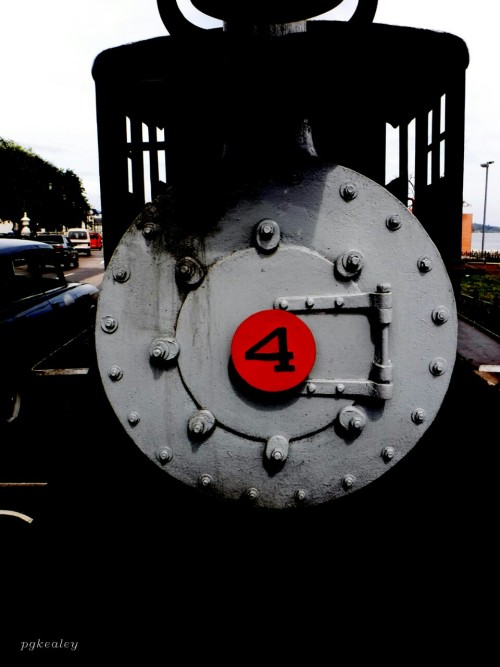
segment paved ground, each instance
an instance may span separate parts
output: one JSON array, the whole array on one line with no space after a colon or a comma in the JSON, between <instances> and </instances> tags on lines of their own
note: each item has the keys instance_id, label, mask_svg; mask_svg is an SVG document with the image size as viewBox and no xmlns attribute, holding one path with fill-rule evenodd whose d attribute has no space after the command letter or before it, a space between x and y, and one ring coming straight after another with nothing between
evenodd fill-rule
<instances>
[{"instance_id":1,"label":"paved ground","mask_svg":"<svg viewBox=\"0 0 500 667\"><path fill-rule=\"evenodd\" d=\"M484 333L476 328L471 324L460 318L458 324L458 353L460 357L471 364L474 370L480 376L491 385L497 385L500 381L500 341ZM486 371L485 366L499 367L497 372L491 372L491 368Z\"/></svg>"}]
</instances>

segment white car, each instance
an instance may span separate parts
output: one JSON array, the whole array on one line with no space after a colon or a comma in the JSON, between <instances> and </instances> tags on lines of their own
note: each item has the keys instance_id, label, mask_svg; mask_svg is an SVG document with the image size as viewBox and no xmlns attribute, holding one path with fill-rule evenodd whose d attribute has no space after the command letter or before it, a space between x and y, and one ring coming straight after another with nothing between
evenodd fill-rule
<instances>
[{"instance_id":1,"label":"white car","mask_svg":"<svg viewBox=\"0 0 500 667\"><path fill-rule=\"evenodd\" d=\"M67 235L68 239L72 242L73 246L77 249L79 253L83 253L90 257L91 253L91 243L90 232L82 228L73 228L68 230Z\"/></svg>"}]
</instances>

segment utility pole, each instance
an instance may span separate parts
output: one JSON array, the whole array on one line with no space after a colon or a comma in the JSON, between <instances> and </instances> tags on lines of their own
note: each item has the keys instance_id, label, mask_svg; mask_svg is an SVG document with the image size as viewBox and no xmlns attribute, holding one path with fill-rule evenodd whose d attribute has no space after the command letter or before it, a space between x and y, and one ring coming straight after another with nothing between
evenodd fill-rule
<instances>
[{"instance_id":1,"label":"utility pole","mask_svg":"<svg viewBox=\"0 0 500 667\"><path fill-rule=\"evenodd\" d=\"M485 190L484 207L483 217L482 236L481 254L484 259L484 253L485 231L486 214L487 200L488 178L489 166L495 162L493 161L488 161L481 164L481 167L486 168Z\"/></svg>"}]
</instances>

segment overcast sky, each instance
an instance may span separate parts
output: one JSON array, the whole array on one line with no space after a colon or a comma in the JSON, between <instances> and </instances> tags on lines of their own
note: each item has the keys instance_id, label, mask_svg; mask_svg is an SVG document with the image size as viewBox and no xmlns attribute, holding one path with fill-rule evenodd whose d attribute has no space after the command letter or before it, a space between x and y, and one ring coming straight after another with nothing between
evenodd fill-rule
<instances>
[{"instance_id":1,"label":"overcast sky","mask_svg":"<svg viewBox=\"0 0 500 667\"><path fill-rule=\"evenodd\" d=\"M94 82L90 73L95 56L105 49L166 34L154 0L0 0L1 47L0 82L0 137L11 140L33 151L58 168L72 170L81 178L89 201L94 208L100 209L100 202ZM485 171L479 164L491 160L496 161L489 169L487 224L500 225L500 92L498 86L498 70L500 63L500 41L498 35L498 0L380 0L375 22L449 32L462 38L468 46L471 60L467 73L467 84L464 200L470 204L475 222L483 223ZM197 24L209 27L221 24L195 11L188 0L180 0L179 4ZM345 0L338 8L321 17L342 20L351 17L357 0Z\"/></svg>"}]
</instances>

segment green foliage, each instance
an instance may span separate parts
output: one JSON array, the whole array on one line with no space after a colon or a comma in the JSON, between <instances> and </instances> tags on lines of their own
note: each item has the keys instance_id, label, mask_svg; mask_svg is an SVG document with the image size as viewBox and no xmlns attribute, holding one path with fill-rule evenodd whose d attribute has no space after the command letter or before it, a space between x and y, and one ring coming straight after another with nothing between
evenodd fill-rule
<instances>
[{"instance_id":1,"label":"green foliage","mask_svg":"<svg viewBox=\"0 0 500 667\"><path fill-rule=\"evenodd\" d=\"M473 296L481 300L486 301L493 302L494 298L496 297L500 299L500 273L498 274L487 274L489 275L475 274L465 275L461 280L461 292L469 296Z\"/></svg>"},{"instance_id":2,"label":"green foliage","mask_svg":"<svg viewBox=\"0 0 500 667\"><path fill-rule=\"evenodd\" d=\"M85 220L90 207L85 195L81 181L73 171L60 169L38 156L29 149L25 149L12 141L0 138L0 219L19 222L26 211L31 221L29 226L33 232L41 228L49 230L59 230L63 227L78 227Z\"/></svg>"}]
</instances>

